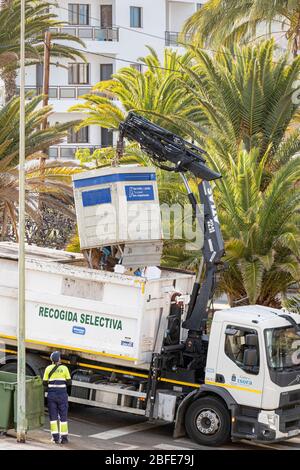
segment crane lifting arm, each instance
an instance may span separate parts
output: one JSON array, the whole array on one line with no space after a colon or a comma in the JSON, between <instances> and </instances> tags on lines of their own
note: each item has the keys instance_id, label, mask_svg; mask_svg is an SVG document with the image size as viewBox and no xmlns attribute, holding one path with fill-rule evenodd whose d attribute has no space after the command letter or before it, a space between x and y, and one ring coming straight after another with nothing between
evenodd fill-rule
<instances>
[{"instance_id":1,"label":"crane lifting arm","mask_svg":"<svg viewBox=\"0 0 300 470\"><path fill-rule=\"evenodd\" d=\"M167 171L175 171L181 174L188 193L189 200L199 220L199 213L196 199L188 184L185 174L187 172L202 180L198 186L200 200L204 208L204 243L202 249L205 272L204 279L200 286L201 269L196 279L192 294L186 319L182 326L189 330L189 335L194 333L198 336L203 332L207 318L209 300L213 297L215 275L224 253L224 244L211 188L210 181L220 178L220 174L213 171L205 163L205 151L142 117L130 112L125 121L120 124L120 136L117 149L118 154L122 154L124 138L138 142L142 148L159 167Z\"/></svg>"}]
</instances>

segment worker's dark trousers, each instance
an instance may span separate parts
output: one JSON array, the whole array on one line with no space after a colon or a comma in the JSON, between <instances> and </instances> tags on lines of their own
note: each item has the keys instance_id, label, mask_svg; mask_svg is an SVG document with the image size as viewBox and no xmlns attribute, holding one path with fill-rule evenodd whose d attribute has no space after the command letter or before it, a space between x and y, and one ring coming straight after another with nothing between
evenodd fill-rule
<instances>
[{"instance_id":1,"label":"worker's dark trousers","mask_svg":"<svg viewBox=\"0 0 300 470\"><path fill-rule=\"evenodd\" d=\"M50 389L48 392L48 407L50 422L50 428L53 440L57 442L59 441L60 435L62 439L68 435L68 425L67 421L68 407L68 396L66 391Z\"/></svg>"}]
</instances>

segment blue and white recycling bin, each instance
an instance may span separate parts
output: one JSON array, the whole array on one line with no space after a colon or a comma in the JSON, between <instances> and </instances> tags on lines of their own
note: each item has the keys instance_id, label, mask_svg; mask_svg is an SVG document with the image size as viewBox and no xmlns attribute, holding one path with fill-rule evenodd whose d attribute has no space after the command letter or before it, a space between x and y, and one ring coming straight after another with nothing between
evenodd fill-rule
<instances>
[{"instance_id":1,"label":"blue and white recycling bin","mask_svg":"<svg viewBox=\"0 0 300 470\"><path fill-rule=\"evenodd\" d=\"M159 201L155 168L150 167L134 166L127 166L111 167L82 172L73 176L74 195L81 250L112 245L120 245L125 244L128 253L128 246L134 246L140 243L139 253L146 249L146 242L156 243L156 250L158 254L157 246L162 244L162 233Z\"/></svg>"}]
</instances>

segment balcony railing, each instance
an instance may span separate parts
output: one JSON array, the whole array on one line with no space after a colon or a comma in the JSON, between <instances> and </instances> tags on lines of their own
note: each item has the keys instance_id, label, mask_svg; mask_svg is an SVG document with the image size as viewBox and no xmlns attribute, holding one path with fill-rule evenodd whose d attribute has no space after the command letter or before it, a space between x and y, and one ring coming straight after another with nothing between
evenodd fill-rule
<instances>
[{"instance_id":1,"label":"balcony railing","mask_svg":"<svg viewBox=\"0 0 300 470\"><path fill-rule=\"evenodd\" d=\"M191 35L186 35L185 38L182 38L180 32L176 32L166 31L165 34L165 45L168 47L173 46L177 47L185 45L183 44L189 42L191 38Z\"/></svg>"},{"instance_id":2,"label":"balcony railing","mask_svg":"<svg viewBox=\"0 0 300 470\"><path fill-rule=\"evenodd\" d=\"M92 93L92 88L89 86L77 85L79 86L70 86L49 86L49 99L58 99L56 100L65 99L80 99L81 95ZM42 87L27 86L25 88L25 92L30 92L34 96L44 93ZM17 94L19 94L19 88L17 88Z\"/></svg>"},{"instance_id":3,"label":"balcony railing","mask_svg":"<svg viewBox=\"0 0 300 470\"><path fill-rule=\"evenodd\" d=\"M50 31L55 32L59 32L69 34L77 37L84 40L106 41L115 42L119 42L119 27L111 27L103 28L92 26L66 26L61 28L50 28Z\"/></svg>"},{"instance_id":4,"label":"balcony railing","mask_svg":"<svg viewBox=\"0 0 300 470\"><path fill-rule=\"evenodd\" d=\"M93 152L97 149L101 148L101 146L95 146L88 144L71 144L69 145L63 145L50 147L48 153L49 158L54 159L74 159L75 157L76 152L81 149L87 149L91 151L89 152Z\"/></svg>"}]
</instances>

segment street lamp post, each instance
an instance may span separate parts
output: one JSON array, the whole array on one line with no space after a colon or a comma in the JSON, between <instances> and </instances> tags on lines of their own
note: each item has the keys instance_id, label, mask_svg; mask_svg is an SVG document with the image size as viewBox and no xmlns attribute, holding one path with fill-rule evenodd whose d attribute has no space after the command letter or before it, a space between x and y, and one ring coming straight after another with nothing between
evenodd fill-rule
<instances>
[{"instance_id":1,"label":"street lamp post","mask_svg":"<svg viewBox=\"0 0 300 470\"><path fill-rule=\"evenodd\" d=\"M17 334L18 348L18 359L17 376L18 380L17 395L17 438L18 442L25 442L26 438L26 367L25 334L25 0L21 0L21 17L20 40L20 116L19 139L19 260L18 264L19 270L18 310L18 330Z\"/></svg>"}]
</instances>

